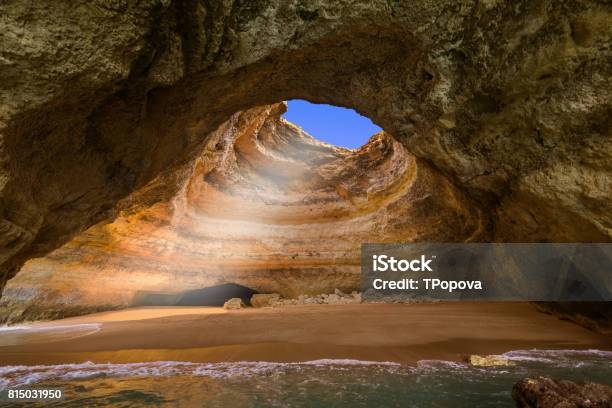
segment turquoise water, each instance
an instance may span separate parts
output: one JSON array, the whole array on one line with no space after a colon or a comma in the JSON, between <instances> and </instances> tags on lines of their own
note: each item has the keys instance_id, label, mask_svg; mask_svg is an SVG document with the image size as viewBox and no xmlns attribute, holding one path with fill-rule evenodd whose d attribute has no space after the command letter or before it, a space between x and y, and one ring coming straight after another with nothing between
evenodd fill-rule
<instances>
[{"instance_id":1,"label":"turquoise water","mask_svg":"<svg viewBox=\"0 0 612 408\"><path fill-rule=\"evenodd\" d=\"M0 366L0 389L53 387L63 389L64 398L60 401L38 403L9 404L5 406L43 406L66 407L98 406L121 407L169 406L241 407L285 407L289 406L334 407L512 407L511 391L513 384L521 378L541 375L578 381L612 383L612 352L592 350L588 351L545 351L533 350L509 352L503 355L515 362L516 366L504 367L478 368L456 363L440 361L422 361L416 366L346 360L321 360L303 363L244 362L207 364L203 363L163 362L128 364L81 364L27 367L23 366Z\"/></svg>"}]
</instances>

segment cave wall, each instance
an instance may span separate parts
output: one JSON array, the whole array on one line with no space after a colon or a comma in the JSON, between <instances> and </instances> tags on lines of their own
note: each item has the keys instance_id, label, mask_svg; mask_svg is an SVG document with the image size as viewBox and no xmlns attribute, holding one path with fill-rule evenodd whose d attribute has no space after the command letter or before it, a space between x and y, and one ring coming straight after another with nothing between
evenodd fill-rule
<instances>
[{"instance_id":1,"label":"cave wall","mask_svg":"<svg viewBox=\"0 0 612 408\"><path fill-rule=\"evenodd\" d=\"M410 1L217 1L106 1L6 0L0 6L0 287L29 259L47 254L90 226L117 215L116 203L164 172L179 172L198 157L211 133L238 111L295 97L351 107L375 120L411 153L447 177L493 218L493 239L500 241L610 241L612 234L610 103L612 5L604 1L482 1L428 0Z\"/></svg>"},{"instance_id":2,"label":"cave wall","mask_svg":"<svg viewBox=\"0 0 612 408\"><path fill-rule=\"evenodd\" d=\"M490 238L490 222L475 203L430 165L412 155L398 142L384 132L372 136L367 144L356 151L335 147L317 141L293 124L281 119L285 104L276 104L235 114L208 137L206 145L196 160L177 172L159 177L123 201L120 215L111 223L101 223L89 229L46 257L29 261L7 285L0 303L0 321L11 322L58 317L129 306L144 291L173 293L225 283L238 283L264 293L276 292L288 297L332 292L337 288L349 292L360 288L360 249L363 242L468 241L485 241Z\"/></svg>"}]
</instances>

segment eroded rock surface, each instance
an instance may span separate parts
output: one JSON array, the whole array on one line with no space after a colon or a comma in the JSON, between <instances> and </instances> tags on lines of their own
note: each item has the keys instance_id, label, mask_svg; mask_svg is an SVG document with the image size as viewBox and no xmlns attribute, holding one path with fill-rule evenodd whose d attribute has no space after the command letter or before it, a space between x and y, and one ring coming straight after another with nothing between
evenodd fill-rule
<instances>
[{"instance_id":1,"label":"eroded rock surface","mask_svg":"<svg viewBox=\"0 0 612 408\"><path fill-rule=\"evenodd\" d=\"M502 356L494 355L483 356L477 355L471 355L469 358L469 364L473 366L480 367L505 366L511 366L515 364L514 362Z\"/></svg>"},{"instance_id":2,"label":"eroded rock surface","mask_svg":"<svg viewBox=\"0 0 612 408\"><path fill-rule=\"evenodd\" d=\"M545 377L534 378L536 379L527 378L514 385L512 392L512 396L518 408L602 408L611 406L612 402L612 386L603 384L589 383L579 384L571 381L565 380L556 381Z\"/></svg>"},{"instance_id":3,"label":"eroded rock surface","mask_svg":"<svg viewBox=\"0 0 612 408\"><path fill-rule=\"evenodd\" d=\"M411 152L445 174L492 216L496 241L610 241L612 221L612 141L610 133L612 5L605 1L459 1L453 0L383 1L323 0L312 2L298 0L208 1L25 1L5 0L0 7L0 288L28 259L45 254L71 239L76 233L116 214L114 205L164 171L178 171L200 153L208 135L237 111L296 97L352 107L372 118Z\"/></svg>"},{"instance_id":4,"label":"eroded rock surface","mask_svg":"<svg viewBox=\"0 0 612 408\"><path fill-rule=\"evenodd\" d=\"M231 282L249 287L261 293L276 293L292 298L299 295L350 292L360 287L360 251L362 242L481 241L489 238L488 221L477 205L447 179L425 162L412 156L401 144L383 132L373 136L364 147L352 151L323 144L280 117L285 108L283 103L236 114L211 135L197 160L180 171L159 178L122 202L123 212L113 223L94 226L45 258L29 261L4 291L2 320L12 321L79 313L79 306L83 311L129 306L144 291L173 293Z\"/></svg>"},{"instance_id":5,"label":"eroded rock surface","mask_svg":"<svg viewBox=\"0 0 612 408\"><path fill-rule=\"evenodd\" d=\"M252 306L257 308L262 307L269 307L271 306L280 300L280 294L256 294L251 297L250 301Z\"/></svg>"},{"instance_id":6,"label":"eroded rock surface","mask_svg":"<svg viewBox=\"0 0 612 408\"><path fill-rule=\"evenodd\" d=\"M32 3L10 0L0 3L0 288L19 270L24 261L56 249L80 231L117 214L116 203L160 175L177 186L201 151L212 131L238 111L291 98L300 98L352 107L372 118L411 152L447 176L492 219L492 238L497 241L610 241L612 223L610 109L612 72L610 48L611 5L602 1L414 1L410 2L300 1L90 1L74 2L43 0ZM153 187L142 208L176 195L170 189Z\"/></svg>"},{"instance_id":7,"label":"eroded rock surface","mask_svg":"<svg viewBox=\"0 0 612 408\"><path fill-rule=\"evenodd\" d=\"M243 303L242 299L238 298L232 298L225 302L223 306L224 309L232 310L241 309L245 307L244 303Z\"/></svg>"}]
</instances>

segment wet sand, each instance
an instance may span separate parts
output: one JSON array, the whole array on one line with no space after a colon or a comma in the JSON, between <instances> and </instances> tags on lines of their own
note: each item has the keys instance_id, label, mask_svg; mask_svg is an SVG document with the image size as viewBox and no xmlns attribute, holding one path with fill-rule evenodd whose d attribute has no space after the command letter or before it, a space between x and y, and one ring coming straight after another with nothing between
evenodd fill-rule
<instances>
[{"instance_id":1,"label":"wet sand","mask_svg":"<svg viewBox=\"0 0 612 408\"><path fill-rule=\"evenodd\" d=\"M533 305L527 303L491 302L448 302L427 304L374 304L291 306L281 308L247 309L234 311L205 307L147 307L100 313L50 322L27 324L30 329L0 331L0 361L0 365L22 365L77 363L88 361L122 363L168 360L202 362L239 361L265 361L294 362L321 359L353 359L377 361L391 361L413 364L420 360L437 359L463 361L471 354L496 354L519 349L592 349L612 350L612 339L537 311Z\"/></svg>"}]
</instances>

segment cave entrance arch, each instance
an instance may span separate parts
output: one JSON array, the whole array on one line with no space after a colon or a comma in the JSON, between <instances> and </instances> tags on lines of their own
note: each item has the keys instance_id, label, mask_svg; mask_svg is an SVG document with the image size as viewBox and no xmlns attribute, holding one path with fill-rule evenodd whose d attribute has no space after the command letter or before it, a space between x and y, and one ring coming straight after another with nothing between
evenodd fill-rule
<instances>
[{"instance_id":1,"label":"cave entrance arch","mask_svg":"<svg viewBox=\"0 0 612 408\"><path fill-rule=\"evenodd\" d=\"M27 259L43 255L65 243L77 232L115 214L113 210L116 203L157 176L165 177L191 161L206 141L206 136L237 112L283 100L300 99L352 108L369 117L400 140L407 137L422 118L415 110L433 84L434 75L414 36L401 24L374 26L371 19L358 19L349 24L330 28L297 46L282 50L265 47L266 58L254 52L243 61L206 63L196 56L195 49L183 50L185 60L176 62L177 54L168 54L170 45L164 43L151 55L123 55L132 59L128 66L129 76L106 83L87 85L73 80L53 102L43 106L33 106L7 124L6 151L13 152L37 150L32 155L53 151L53 166L45 161L26 161L12 155L10 166L14 179L4 186L2 202L9 238L2 250L2 287ZM29 225L26 232L20 227L25 221ZM115 75L115 71L108 71L105 76ZM178 75L176 67L183 67Z\"/></svg>"},{"instance_id":2,"label":"cave entrance arch","mask_svg":"<svg viewBox=\"0 0 612 408\"><path fill-rule=\"evenodd\" d=\"M480 215L470 199L432 166L410 154L397 139L381 130L359 149L349 150L322 143L282 117L286 107L284 102L238 111L208 135L198 155L185 166L156 179L130 196L124 211L110 224L100 223L43 259L31 261L7 286L4 300L16 306L7 310L24 310L21 316L0 316L4 320L38 317L27 314L42 310L58 315L139 305L159 305L220 304L229 296L248 299L249 295L233 289L212 293L229 283L261 293L277 293L287 298L334 293L337 289L347 294L360 289L360 251L362 242L457 241L472 239L482 233ZM47 287L26 300L23 295L33 282ZM66 288L70 290L72 302L70 313L62 305ZM22 307L27 303L37 307Z\"/></svg>"},{"instance_id":3,"label":"cave entrance arch","mask_svg":"<svg viewBox=\"0 0 612 408\"><path fill-rule=\"evenodd\" d=\"M608 52L595 46L607 43L607 25L584 23L605 21L605 10L593 7L489 2L466 8L451 1L432 7L429 1L377 3L356 7L350 2L323 2L316 5L276 2L221 2L216 7L195 2L136 2L102 10L96 2L74 9L59 3L23 7L7 4L6 32L25 33L32 48L23 46L20 35L4 41L10 60L3 65L3 106L1 119L0 288L29 259L46 254L96 222L111 219L128 203L122 200L156 178L176 174L200 152L207 136L237 112L296 98L354 108L375 121L417 156L428 160L476 200L494 218L496 239L527 241L549 240L609 242L609 224L608 185L592 182L607 178L608 149L594 149L606 154L589 156L591 149L576 148L577 140L584 146L606 146L607 88L603 82ZM578 188L562 190L564 175L579 167L571 180ZM563 209L550 200L549 191L560 192ZM591 192L595 204L584 205L583 191ZM31 49L40 50L40 58L33 58ZM499 42L500 33L512 40ZM551 30L561 22L565 30ZM69 21L79 21L79 31Z\"/></svg>"}]
</instances>

